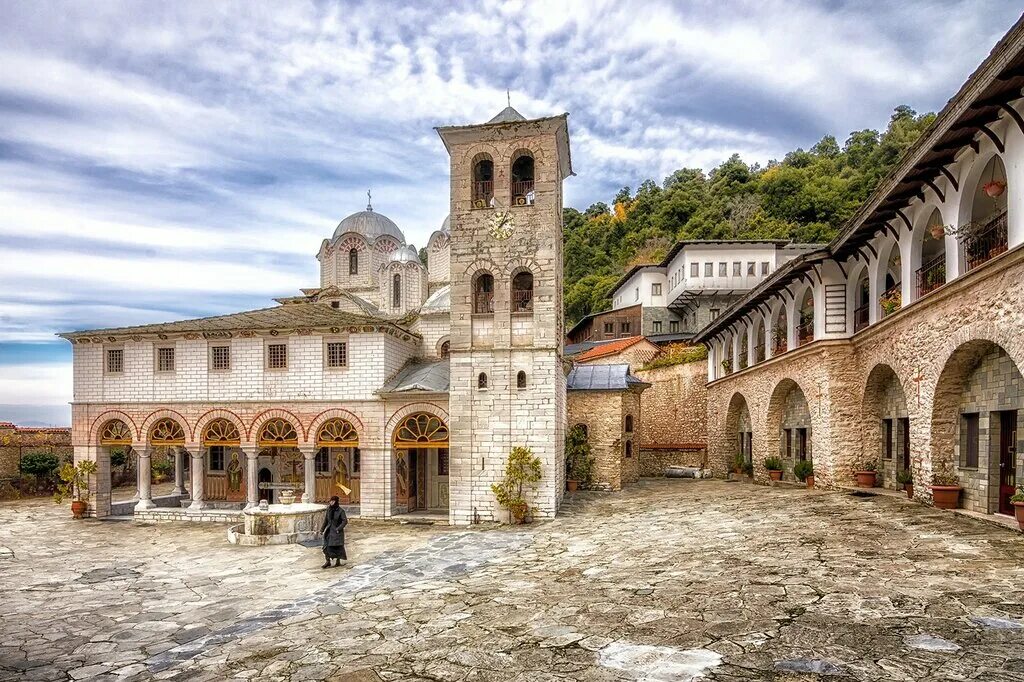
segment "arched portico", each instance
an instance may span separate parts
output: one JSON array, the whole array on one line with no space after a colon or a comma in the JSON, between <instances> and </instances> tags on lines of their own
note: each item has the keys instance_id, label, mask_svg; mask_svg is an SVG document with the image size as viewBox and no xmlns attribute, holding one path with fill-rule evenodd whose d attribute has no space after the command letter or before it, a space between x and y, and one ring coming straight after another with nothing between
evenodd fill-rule
<instances>
[{"instance_id":1,"label":"arched portico","mask_svg":"<svg viewBox=\"0 0 1024 682\"><path fill-rule=\"evenodd\" d=\"M766 441L764 451L767 457L779 457L784 463L783 476L784 480L795 480L792 468L797 460L812 460L811 436L812 428L810 411L804 392L798 383L790 378L784 378L775 386L768 404L765 426ZM755 471L759 471L758 478L768 477L762 462L755 462Z\"/></svg>"},{"instance_id":2,"label":"arched portico","mask_svg":"<svg viewBox=\"0 0 1024 682\"><path fill-rule=\"evenodd\" d=\"M391 444L392 470L391 488L393 492L391 510L396 514L416 512L449 513L449 432L446 420L439 415L429 412L422 411L409 414L394 421L389 438Z\"/></svg>"},{"instance_id":3,"label":"arched portico","mask_svg":"<svg viewBox=\"0 0 1024 682\"><path fill-rule=\"evenodd\" d=\"M751 474L753 470L753 427L749 409L745 398L742 394L737 392L731 397L726 416L726 433L731 444L728 451L729 459L725 464L725 470L735 473L744 473Z\"/></svg>"},{"instance_id":4,"label":"arched portico","mask_svg":"<svg viewBox=\"0 0 1024 682\"><path fill-rule=\"evenodd\" d=\"M868 374L863 396L860 427L863 434L863 446L860 463L874 462L877 466L877 483L884 487L898 489L903 487L896 482L897 472L914 470L911 454L911 440L913 433L903 386L892 367L884 363L878 363Z\"/></svg>"}]
</instances>

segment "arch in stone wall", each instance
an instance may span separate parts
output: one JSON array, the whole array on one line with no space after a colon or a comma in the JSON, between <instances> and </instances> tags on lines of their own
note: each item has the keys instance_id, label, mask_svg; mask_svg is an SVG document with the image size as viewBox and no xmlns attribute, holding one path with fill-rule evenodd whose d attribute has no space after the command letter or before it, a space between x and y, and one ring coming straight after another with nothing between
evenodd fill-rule
<instances>
[{"instance_id":1,"label":"arch in stone wall","mask_svg":"<svg viewBox=\"0 0 1024 682\"><path fill-rule=\"evenodd\" d=\"M743 444L741 440L741 427L745 422L749 427L752 435L752 422L748 403L744 395L737 391L731 398L726 413L725 426L727 449L724 454L725 460L725 471L732 471L734 467L734 462L737 454L742 451ZM750 439L749 452L753 452L751 435Z\"/></svg>"},{"instance_id":2,"label":"arch in stone wall","mask_svg":"<svg viewBox=\"0 0 1024 682\"><path fill-rule=\"evenodd\" d=\"M889 483L894 483L894 476L886 476L886 467L891 466L898 470L902 467L897 457L899 449L895 444L892 449L893 457L891 462L886 461L882 422L886 418L909 417L904 386L901 379L892 366L884 362L879 362L869 371L864 387L861 408L861 424L862 442L861 463L876 462L879 466L879 483L892 479ZM897 437L898 429L894 423L892 437ZM911 425L911 437L914 432Z\"/></svg>"},{"instance_id":3,"label":"arch in stone wall","mask_svg":"<svg viewBox=\"0 0 1024 682\"><path fill-rule=\"evenodd\" d=\"M168 409L160 409L150 413L143 422L140 428L140 437L148 442L153 428L156 423L163 419L170 419L176 422L181 428L187 438L192 431L188 422L179 412Z\"/></svg>"},{"instance_id":4,"label":"arch in stone wall","mask_svg":"<svg viewBox=\"0 0 1024 682\"><path fill-rule=\"evenodd\" d=\"M215 420L220 419L225 419L234 425L240 435L244 435L247 433L242 419L233 411L222 408L216 408L208 411L201 415L197 421L193 434L193 441L201 443L203 440L204 432L209 424Z\"/></svg>"},{"instance_id":5,"label":"arch in stone wall","mask_svg":"<svg viewBox=\"0 0 1024 682\"><path fill-rule=\"evenodd\" d=\"M89 444L98 444L102 430L105 424L112 420L119 420L125 423L132 432L135 441L141 438L140 432L135 422L130 415L125 412L118 410L107 410L96 417L93 421L90 427L88 441Z\"/></svg>"},{"instance_id":6,"label":"arch in stone wall","mask_svg":"<svg viewBox=\"0 0 1024 682\"><path fill-rule=\"evenodd\" d=\"M798 382L792 378L786 377L778 382L772 392L768 404L765 421L764 447L762 451L766 457L781 457L787 466L791 463L786 461L786 451L781 440L783 424L786 417L787 403L792 402L806 410L807 414L807 431L811 430L810 404L806 397L806 393ZM754 461L755 477L759 478L767 478L767 472L764 468L763 462ZM807 433L807 448L810 449L810 433ZM806 458L811 461L813 452L808 452Z\"/></svg>"}]
</instances>

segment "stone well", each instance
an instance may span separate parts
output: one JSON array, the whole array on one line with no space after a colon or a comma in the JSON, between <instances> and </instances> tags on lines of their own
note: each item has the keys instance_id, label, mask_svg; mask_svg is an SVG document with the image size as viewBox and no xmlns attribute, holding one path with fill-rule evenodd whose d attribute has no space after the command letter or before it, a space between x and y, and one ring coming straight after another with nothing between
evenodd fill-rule
<instances>
[{"instance_id":1,"label":"stone well","mask_svg":"<svg viewBox=\"0 0 1024 682\"><path fill-rule=\"evenodd\" d=\"M233 526L228 530L228 541L232 544L255 546L283 544L292 544L316 538L324 518L327 505L308 503L296 503L292 504L275 504L254 507L243 510L244 523Z\"/></svg>"}]
</instances>

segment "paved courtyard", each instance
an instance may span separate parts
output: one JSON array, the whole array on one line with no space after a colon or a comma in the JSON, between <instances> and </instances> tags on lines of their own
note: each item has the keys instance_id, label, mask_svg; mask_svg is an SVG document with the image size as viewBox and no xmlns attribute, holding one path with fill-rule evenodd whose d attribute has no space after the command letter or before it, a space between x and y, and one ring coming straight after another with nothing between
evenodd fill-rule
<instances>
[{"instance_id":1,"label":"paved courtyard","mask_svg":"<svg viewBox=\"0 0 1024 682\"><path fill-rule=\"evenodd\" d=\"M577 493L556 521L524 528L465 529L359 522L350 523L350 566L322 571L319 551L302 547L242 548L226 545L224 527L71 520L45 500L0 505L0 679L25 680L105 679L444 680L685 680L815 679L902 680L1024 680L1024 535L894 499L710 481L644 481L621 494Z\"/></svg>"}]
</instances>

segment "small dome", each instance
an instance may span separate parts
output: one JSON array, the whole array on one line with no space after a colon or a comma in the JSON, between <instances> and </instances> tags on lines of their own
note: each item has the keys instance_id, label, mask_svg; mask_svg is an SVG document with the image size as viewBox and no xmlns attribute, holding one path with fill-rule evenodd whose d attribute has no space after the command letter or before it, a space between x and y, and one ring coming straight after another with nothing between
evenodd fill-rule
<instances>
[{"instance_id":1,"label":"small dome","mask_svg":"<svg viewBox=\"0 0 1024 682\"><path fill-rule=\"evenodd\" d=\"M406 245L396 250L390 255L389 262L413 262L420 263L418 252L413 245Z\"/></svg>"},{"instance_id":2,"label":"small dome","mask_svg":"<svg viewBox=\"0 0 1024 682\"><path fill-rule=\"evenodd\" d=\"M391 236L401 243L405 242L404 235L395 223L387 217L374 211L368 206L366 210L355 213L343 219L338 225L332 237L336 238L343 234L350 232L358 233L371 242L382 236Z\"/></svg>"}]
</instances>

